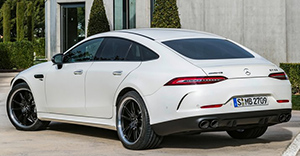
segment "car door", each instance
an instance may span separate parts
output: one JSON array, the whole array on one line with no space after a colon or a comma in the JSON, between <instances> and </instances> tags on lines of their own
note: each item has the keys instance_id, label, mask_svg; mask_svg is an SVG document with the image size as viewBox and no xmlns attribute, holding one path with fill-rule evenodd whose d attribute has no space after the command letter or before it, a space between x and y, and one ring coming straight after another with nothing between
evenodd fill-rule
<instances>
[{"instance_id":1,"label":"car door","mask_svg":"<svg viewBox=\"0 0 300 156\"><path fill-rule=\"evenodd\" d=\"M88 70L92 64L96 53L99 47L103 40L103 38L98 38L87 41L81 44L64 54L63 61L63 65L61 69L58 69L56 65L53 65L49 71L46 76L45 83L47 103L48 110L53 113L65 114L76 115L85 115L85 77Z\"/></svg>"},{"instance_id":2,"label":"car door","mask_svg":"<svg viewBox=\"0 0 300 156\"><path fill-rule=\"evenodd\" d=\"M135 69L141 64L141 55L139 51L137 51L136 47L133 42L125 39L117 38L106 38L100 48L99 53L95 56L95 61L90 68L86 76L86 107L87 115L90 116L102 118L111 118L113 114L114 99L116 91L121 82L125 79L128 74Z\"/></svg>"}]
</instances>

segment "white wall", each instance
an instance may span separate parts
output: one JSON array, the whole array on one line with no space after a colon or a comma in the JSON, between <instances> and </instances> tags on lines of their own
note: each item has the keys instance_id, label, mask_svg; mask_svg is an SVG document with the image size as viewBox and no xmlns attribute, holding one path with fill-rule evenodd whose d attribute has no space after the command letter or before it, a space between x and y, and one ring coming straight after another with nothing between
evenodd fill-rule
<instances>
[{"instance_id":1,"label":"white wall","mask_svg":"<svg viewBox=\"0 0 300 156\"><path fill-rule=\"evenodd\" d=\"M281 62L300 62L300 53L298 52L300 48L300 1L298 0L177 0L182 27L188 29L192 29L211 32L231 39L240 43L255 51L259 54L265 57L277 65Z\"/></svg>"},{"instance_id":2,"label":"white wall","mask_svg":"<svg viewBox=\"0 0 300 156\"><path fill-rule=\"evenodd\" d=\"M288 0L286 1L287 9L287 52L287 58L288 62L296 63L298 62L299 64L300 60L300 0Z\"/></svg>"},{"instance_id":3,"label":"white wall","mask_svg":"<svg viewBox=\"0 0 300 156\"><path fill-rule=\"evenodd\" d=\"M151 17L150 13L151 5L150 0L136 0L136 27L139 28L149 28L151 25L150 20L151 22Z\"/></svg>"}]
</instances>

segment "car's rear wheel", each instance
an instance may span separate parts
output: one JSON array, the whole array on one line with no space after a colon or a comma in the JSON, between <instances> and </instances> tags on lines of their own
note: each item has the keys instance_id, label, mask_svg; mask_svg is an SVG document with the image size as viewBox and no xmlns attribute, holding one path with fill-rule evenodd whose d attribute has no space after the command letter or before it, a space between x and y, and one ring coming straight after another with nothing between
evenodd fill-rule
<instances>
[{"instance_id":1,"label":"car's rear wheel","mask_svg":"<svg viewBox=\"0 0 300 156\"><path fill-rule=\"evenodd\" d=\"M232 138L239 139L250 139L257 138L263 135L266 131L268 127L266 126L262 127L258 127L247 129L240 129L232 131L227 131L227 132Z\"/></svg>"},{"instance_id":2,"label":"car's rear wheel","mask_svg":"<svg viewBox=\"0 0 300 156\"><path fill-rule=\"evenodd\" d=\"M9 118L11 122L15 127L16 129L21 130L28 130L26 131L42 129L46 127L47 127L50 122L44 121L39 120L37 117L37 112L35 102L31 91L29 87L26 83L20 83L13 87L8 96L7 101L7 113Z\"/></svg>"},{"instance_id":3,"label":"car's rear wheel","mask_svg":"<svg viewBox=\"0 0 300 156\"><path fill-rule=\"evenodd\" d=\"M162 136L157 135L152 129L149 122L149 116L145 105L142 99L138 93L133 91L130 91L123 96L119 101L117 109L117 120L116 118L117 126L117 130L119 138L122 142L123 146L129 149L141 149L154 148L158 146L162 140Z\"/></svg>"}]
</instances>

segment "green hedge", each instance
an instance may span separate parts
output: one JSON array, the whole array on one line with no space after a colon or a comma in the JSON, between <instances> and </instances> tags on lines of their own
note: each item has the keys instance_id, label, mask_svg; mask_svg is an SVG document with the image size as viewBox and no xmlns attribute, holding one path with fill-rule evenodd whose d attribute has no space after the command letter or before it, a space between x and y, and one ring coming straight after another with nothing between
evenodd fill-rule
<instances>
[{"instance_id":1,"label":"green hedge","mask_svg":"<svg viewBox=\"0 0 300 156\"><path fill-rule=\"evenodd\" d=\"M155 3L153 15L153 19L151 25L151 27L164 28L181 28L181 25L179 16L178 9L176 2L178 1L174 0L156 0Z\"/></svg>"},{"instance_id":2,"label":"green hedge","mask_svg":"<svg viewBox=\"0 0 300 156\"><path fill-rule=\"evenodd\" d=\"M0 69L25 69L33 65L34 55L33 57L33 52L34 50L32 42L26 41L22 41L18 42L12 42L0 43Z\"/></svg>"},{"instance_id":3,"label":"green hedge","mask_svg":"<svg viewBox=\"0 0 300 156\"><path fill-rule=\"evenodd\" d=\"M41 57L41 56L45 57L45 38L40 38L33 41L33 43L34 52L37 54L35 55Z\"/></svg>"},{"instance_id":4,"label":"green hedge","mask_svg":"<svg viewBox=\"0 0 300 156\"><path fill-rule=\"evenodd\" d=\"M88 29L87 36L92 36L92 35L104 32L110 31L109 23L107 18L105 8L103 4L103 0L94 0L93 3L90 14L90 16L88 24Z\"/></svg>"},{"instance_id":5,"label":"green hedge","mask_svg":"<svg viewBox=\"0 0 300 156\"><path fill-rule=\"evenodd\" d=\"M300 63L280 63L280 67L285 71L288 76L290 81L292 85L292 90L293 94L300 93Z\"/></svg>"}]
</instances>

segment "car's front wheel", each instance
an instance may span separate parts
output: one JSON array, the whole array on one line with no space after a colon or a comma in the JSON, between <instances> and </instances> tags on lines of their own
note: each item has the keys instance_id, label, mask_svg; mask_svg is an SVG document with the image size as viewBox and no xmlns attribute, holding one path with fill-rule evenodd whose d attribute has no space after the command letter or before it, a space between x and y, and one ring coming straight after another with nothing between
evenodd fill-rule
<instances>
[{"instance_id":1,"label":"car's front wheel","mask_svg":"<svg viewBox=\"0 0 300 156\"><path fill-rule=\"evenodd\" d=\"M232 131L227 131L227 132L232 138L239 139L252 139L257 138L263 135L266 131L268 127L266 126L262 127L258 127L246 129L240 129Z\"/></svg>"},{"instance_id":2,"label":"car's front wheel","mask_svg":"<svg viewBox=\"0 0 300 156\"><path fill-rule=\"evenodd\" d=\"M162 140L162 136L157 135L152 129L149 122L149 116L145 105L142 99L138 93L133 91L130 91L123 96L119 101L117 109L117 120L116 118L117 126L117 130L119 138L122 142L123 146L129 149L134 149L136 150L141 149L154 148L158 146Z\"/></svg>"},{"instance_id":3,"label":"car's front wheel","mask_svg":"<svg viewBox=\"0 0 300 156\"><path fill-rule=\"evenodd\" d=\"M21 130L28 130L26 131L42 129L46 127L51 122L43 121L42 121L37 118L37 112L35 102L31 91L29 87L26 83L20 83L13 87L8 96L7 101L7 113L9 118L11 122L15 127L16 129Z\"/></svg>"}]
</instances>

